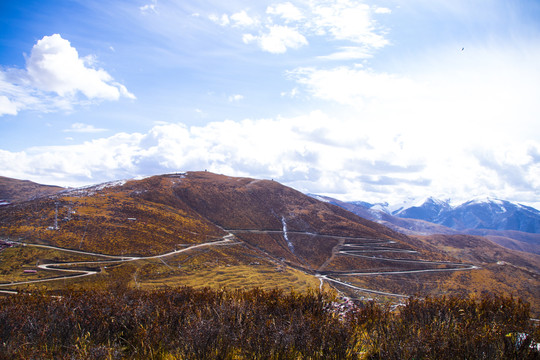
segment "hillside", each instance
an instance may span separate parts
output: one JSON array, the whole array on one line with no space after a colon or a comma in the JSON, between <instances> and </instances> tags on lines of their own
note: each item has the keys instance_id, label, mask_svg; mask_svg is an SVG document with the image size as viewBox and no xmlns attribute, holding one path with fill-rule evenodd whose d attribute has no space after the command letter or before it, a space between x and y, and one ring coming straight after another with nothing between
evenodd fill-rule
<instances>
[{"instance_id":1,"label":"hillside","mask_svg":"<svg viewBox=\"0 0 540 360\"><path fill-rule=\"evenodd\" d=\"M468 294L488 292L517 295L532 303L534 311L540 311L538 288L538 272L540 262L537 256L524 257L517 251L503 261L516 266L491 266L500 260L480 258L474 254L483 251L483 247L468 246L464 252L448 250L444 242L406 236L380 224L365 219L335 205L315 199L273 181L230 177L203 171L150 177L145 179L113 182L85 188L66 190L30 201L0 207L0 235L9 247L0 253L0 288L12 291L40 285L52 290L66 287L101 288L116 284L147 289L183 285L239 288L260 287L304 290L319 287L331 288L357 298L373 297L397 300L412 295Z\"/></svg>"},{"instance_id":2,"label":"hillside","mask_svg":"<svg viewBox=\"0 0 540 360\"><path fill-rule=\"evenodd\" d=\"M0 205L5 205L3 204L29 200L40 197L57 193L63 189L63 187L43 185L25 180L18 180L0 176Z\"/></svg>"}]
</instances>

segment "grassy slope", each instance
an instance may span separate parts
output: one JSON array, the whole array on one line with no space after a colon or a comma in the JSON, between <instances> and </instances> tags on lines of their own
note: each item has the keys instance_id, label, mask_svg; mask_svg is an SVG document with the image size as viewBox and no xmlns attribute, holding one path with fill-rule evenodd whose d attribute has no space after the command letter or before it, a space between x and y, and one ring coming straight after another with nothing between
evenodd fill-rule
<instances>
[{"instance_id":1,"label":"grassy slope","mask_svg":"<svg viewBox=\"0 0 540 360\"><path fill-rule=\"evenodd\" d=\"M63 188L56 186L41 185L30 181L22 180L18 180L0 176L0 200L6 200L9 202L19 202L28 200L42 196L51 195L63 190Z\"/></svg>"}]
</instances>

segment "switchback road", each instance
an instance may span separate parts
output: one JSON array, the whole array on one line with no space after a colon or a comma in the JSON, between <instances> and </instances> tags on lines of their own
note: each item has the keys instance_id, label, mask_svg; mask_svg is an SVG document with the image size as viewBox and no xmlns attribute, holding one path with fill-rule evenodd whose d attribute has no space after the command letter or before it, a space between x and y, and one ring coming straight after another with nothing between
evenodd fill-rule
<instances>
[{"instance_id":1,"label":"switchback road","mask_svg":"<svg viewBox=\"0 0 540 360\"><path fill-rule=\"evenodd\" d=\"M66 269L66 267L76 266L80 266L84 267L108 264L116 264L140 260L161 258L189 251L198 248L211 246L232 245L239 243L233 240L235 235L228 233L219 240L210 242L192 245L187 244L187 247L158 255L137 257L109 255L63 248L53 246L11 241L24 246L37 247L84 255L104 257L112 260L91 261L52 263L38 265L38 268L45 270L54 270L69 273L69 275L51 278L37 279L0 284L0 287L5 288L21 285L47 282L96 275L99 271L75 269ZM17 294L16 290L0 290L1 293Z\"/></svg>"},{"instance_id":2,"label":"switchback road","mask_svg":"<svg viewBox=\"0 0 540 360\"><path fill-rule=\"evenodd\" d=\"M359 287L339 279L339 276L359 277L376 276L384 276L427 273L468 271L480 268L472 264L407 258L390 257L386 254L406 254L410 256L418 253L417 251L398 247L395 241L386 239L328 235L318 234L310 232L288 231L288 236L299 234L339 240L332 250L331 256L321 265L315 275L321 282L321 289L324 281L347 287L358 291L401 298L409 297L411 295L393 293ZM386 262L398 265L406 265L407 269L403 270L373 271L366 269L351 269L343 271L330 271L326 269L337 256L354 257L362 258L382 263ZM279 230L268 230L232 229L226 231L237 233L284 233Z\"/></svg>"}]
</instances>

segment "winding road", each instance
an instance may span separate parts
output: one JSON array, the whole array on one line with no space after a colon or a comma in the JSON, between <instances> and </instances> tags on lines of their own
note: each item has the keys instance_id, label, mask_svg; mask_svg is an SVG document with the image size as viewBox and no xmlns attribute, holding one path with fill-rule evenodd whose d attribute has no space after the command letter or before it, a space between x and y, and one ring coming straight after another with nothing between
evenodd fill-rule
<instances>
[{"instance_id":1,"label":"winding road","mask_svg":"<svg viewBox=\"0 0 540 360\"><path fill-rule=\"evenodd\" d=\"M384 255L389 254L418 254L417 251L397 247L396 242L388 239L325 235L316 234L311 232L288 231L288 236L296 234L316 236L324 238L329 238L338 240L338 244L332 249L332 254L318 269L314 274L320 281L321 290L324 282L332 283L341 285L357 291L400 298L407 298L411 295L393 293L359 287L343 281L338 278L340 276L355 276L359 277L374 276L383 276L426 273L467 271L479 269L477 265L462 263L404 258L388 257ZM362 258L379 262L388 262L396 264L406 264L409 269L403 270L373 271L366 271L366 269L353 269L346 271L331 271L325 270L330 263L334 260L336 256L346 256ZM230 232L265 233L284 233L283 231L275 230L226 230Z\"/></svg>"},{"instance_id":2,"label":"winding road","mask_svg":"<svg viewBox=\"0 0 540 360\"><path fill-rule=\"evenodd\" d=\"M57 277L22 281L0 284L0 288L6 288L21 285L46 282L90 276L99 273L99 271L75 269L67 269L64 267L75 266L91 266L107 264L117 264L125 262L129 262L138 260L155 259L166 257L198 248L211 246L232 245L239 243L234 241L234 234L228 233L219 240L210 242L192 245L187 244L187 247L162 254L150 256L134 257L126 256L110 255L63 248L53 246L19 242L15 241L11 242L25 246L44 248L84 255L97 256L107 258L112 260L69 262L41 264L37 267L44 270L53 270L70 273L68 275ZM8 290L0 289L0 293L17 294L18 292L14 290Z\"/></svg>"},{"instance_id":3,"label":"winding road","mask_svg":"<svg viewBox=\"0 0 540 360\"><path fill-rule=\"evenodd\" d=\"M320 280L321 289L324 282L340 285L358 291L400 298L406 298L411 295L392 293L378 290L359 287L339 279L339 276L363 277L370 276L383 276L424 273L467 271L480 268L472 264L393 257L385 256L389 254L406 254L410 256L419 253L416 251L397 247L396 242L388 239L380 239L316 234L311 232L287 231L285 225L283 230L257 230L243 229L225 230L229 233L216 241L192 245L186 244L185 248L175 250L159 255L135 257L127 256L110 255L56 247L52 246L18 242L13 242L25 246L30 246L56 250L78 254L102 257L108 260L42 264L37 267L44 270L54 270L69 273L64 276L0 284L1 293L16 294L17 291L9 289L1 289L20 285L47 282L89 276L99 273L100 271L75 269L69 269L65 267L78 266L93 266L107 264L115 264L140 260L161 258L203 247L237 244L234 233L244 232L249 233L274 233L281 234L288 239L292 235L307 235L338 240L338 244L333 247L331 256L316 270L314 275ZM344 271L338 271L326 270L327 267L337 256L355 257L382 262L388 262L401 265L406 264L408 268L404 270L372 271L366 271L366 269L352 269ZM294 246L289 246L290 251L294 254Z\"/></svg>"}]
</instances>

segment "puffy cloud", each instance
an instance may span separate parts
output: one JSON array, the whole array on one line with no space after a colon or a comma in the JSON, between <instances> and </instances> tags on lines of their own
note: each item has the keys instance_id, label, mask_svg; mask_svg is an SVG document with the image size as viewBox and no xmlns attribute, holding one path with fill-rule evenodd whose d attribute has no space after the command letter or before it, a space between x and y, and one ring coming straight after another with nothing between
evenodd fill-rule
<instances>
[{"instance_id":1,"label":"puffy cloud","mask_svg":"<svg viewBox=\"0 0 540 360\"><path fill-rule=\"evenodd\" d=\"M252 17L244 10L237 12L230 15L226 14L219 16L215 14L211 14L209 17L210 20L222 26L226 26L231 25L232 27L245 28L250 27L254 27L258 26L260 22L257 17Z\"/></svg>"},{"instance_id":2,"label":"puffy cloud","mask_svg":"<svg viewBox=\"0 0 540 360\"><path fill-rule=\"evenodd\" d=\"M7 96L0 96L0 116L5 115L3 114L12 115L16 115L18 112L19 108L16 103L12 102Z\"/></svg>"},{"instance_id":3,"label":"puffy cloud","mask_svg":"<svg viewBox=\"0 0 540 360\"><path fill-rule=\"evenodd\" d=\"M243 39L246 44L254 41L258 43L262 50L272 53L277 54L285 53L289 48L296 49L308 44L307 39L295 29L287 26L274 25L269 27L269 32L258 36L254 36L250 34L246 34Z\"/></svg>"},{"instance_id":4,"label":"puffy cloud","mask_svg":"<svg viewBox=\"0 0 540 360\"><path fill-rule=\"evenodd\" d=\"M379 48L388 44L388 40L382 35L378 34L376 24L372 17L372 10L369 5L357 1L345 0L339 1L312 1L312 8L313 16L312 25L318 34L322 34L329 35L338 40L345 40L375 48Z\"/></svg>"},{"instance_id":5,"label":"puffy cloud","mask_svg":"<svg viewBox=\"0 0 540 360\"><path fill-rule=\"evenodd\" d=\"M383 7L376 7L374 11L377 14L389 14L393 11L391 9Z\"/></svg>"},{"instance_id":6,"label":"puffy cloud","mask_svg":"<svg viewBox=\"0 0 540 360\"><path fill-rule=\"evenodd\" d=\"M142 135L137 133L131 134L120 133L113 136L82 143L77 145L61 146L34 147L18 152L11 152L0 149L0 162L6 164L6 169L2 175L22 179L32 179L39 178L41 183L68 185L79 185L97 182L112 178L123 178L132 174L135 168L132 162L139 151L139 145Z\"/></svg>"},{"instance_id":7,"label":"puffy cloud","mask_svg":"<svg viewBox=\"0 0 540 360\"><path fill-rule=\"evenodd\" d=\"M230 17L233 23L233 26L242 27L247 27L254 26L258 25L259 21L255 18L249 16L245 10L242 10L242 11L232 14Z\"/></svg>"},{"instance_id":8,"label":"puffy cloud","mask_svg":"<svg viewBox=\"0 0 540 360\"><path fill-rule=\"evenodd\" d=\"M230 101L228 102L236 102L240 101L244 99L244 96L239 94L237 94L229 96L228 100Z\"/></svg>"},{"instance_id":9,"label":"puffy cloud","mask_svg":"<svg viewBox=\"0 0 540 360\"><path fill-rule=\"evenodd\" d=\"M87 100L117 100L122 97L134 99L135 97L125 86L117 82L104 69L94 68L95 58L91 56L80 58L76 49L58 34L50 36L45 36L34 45L26 63L26 70L10 69L0 72L0 114L9 114L16 115L20 110L27 109L42 111L50 111L71 109L73 105L79 102L77 95L81 92Z\"/></svg>"},{"instance_id":10,"label":"puffy cloud","mask_svg":"<svg viewBox=\"0 0 540 360\"><path fill-rule=\"evenodd\" d=\"M255 29L256 33L243 34L242 39L245 44L256 43L262 50L276 54L285 53L289 48L296 49L302 46L308 45L308 37L323 37L327 40L336 40L352 43L352 45L341 45L334 54L321 56L320 58L335 60L363 59L371 56L372 50L388 45L388 40L384 37L384 32L373 18L373 14L383 14L391 12L388 8L371 7L361 2L348 0L312 0L299 4L301 8L290 2L272 4L266 8L266 16L250 16L245 10L229 15L225 14L220 17L213 15L209 16L211 20L223 26L232 25L232 27L244 28L249 27Z\"/></svg>"},{"instance_id":11,"label":"puffy cloud","mask_svg":"<svg viewBox=\"0 0 540 360\"><path fill-rule=\"evenodd\" d=\"M182 124L158 124L145 134L119 134L73 146L31 148L21 153L0 152L0 159L9 171L3 175L21 178L28 178L48 176L48 182L68 181L73 182L96 182L131 175L168 172L184 169L207 169L232 175L245 175L288 179L292 181L313 181L310 177L316 174L330 173L340 169L341 159L353 159L358 156L356 151L364 146L354 135L352 141L360 144L349 149L338 144L348 131L327 131L327 124L332 120L322 113L316 112L306 116L289 119L270 119L214 122L205 126L189 128Z\"/></svg>"},{"instance_id":12,"label":"puffy cloud","mask_svg":"<svg viewBox=\"0 0 540 360\"><path fill-rule=\"evenodd\" d=\"M122 133L76 145L49 147L34 147L21 152L0 151L0 161L6 169L2 175L54 184L82 185L122 178L179 171L205 169L234 176L249 176L259 178L272 178L305 192L317 192L345 199L377 202L384 201L396 202L405 197L422 197L428 195L466 199L473 195L490 195L495 192L499 196L518 194L523 202L533 204L540 201L537 194L540 165L537 159L540 148L539 142L531 142L518 149L510 144L501 144L497 153L473 151L469 148L449 147L442 151L426 151L425 145L419 149L402 144L391 127L384 133L373 134L371 124L353 117L329 116L319 110L306 115L289 118L212 122L206 125L189 127L181 123L159 123L144 134L134 133L130 134ZM441 139L435 139L434 144L441 143ZM84 124L76 126L84 130Z\"/></svg>"},{"instance_id":13,"label":"puffy cloud","mask_svg":"<svg viewBox=\"0 0 540 360\"><path fill-rule=\"evenodd\" d=\"M224 14L220 17L214 14L211 14L209 17L210 20L222 26L226 26L230 24L230 20L228 15L226 14Z\"/></svg>"},{"instance_id":14,"label":"puffy cloud","mask_svg":"<svg viewBox=\"0 0 540 360\"><path fill-rule=\"evenodd\" d=\"M41 90L55 92L60 96L68 96L80 91L89 99L98 98L98 99L117 100L122 96L134 99L134 95L128 92L124 86L115 82L111 76L103 69L95 69L90 66L94 61L93 57L80 58L76 49L72 47L68 40L63 39L58 33L51 36L45 36L35 44L26 65L29 78L36 87Z\"/></svg>"},{"instance_id":15,"label":"puffy cloud","mask_svg":"<svg viewBox=\"0 0 540 360\"><path fill-rule=\"evenodd\" d=\"M299 21L305 18L300 9L299 9L290 2L281 3L269 6L266 10L267 14L275 15L279 16L288 22L295 21Z\"/></svg>"}]
</instances>

